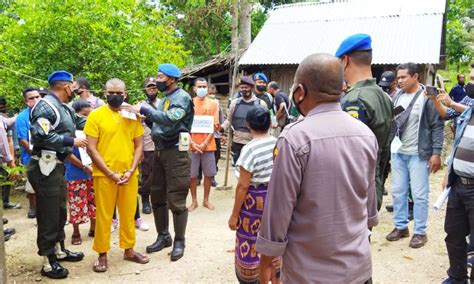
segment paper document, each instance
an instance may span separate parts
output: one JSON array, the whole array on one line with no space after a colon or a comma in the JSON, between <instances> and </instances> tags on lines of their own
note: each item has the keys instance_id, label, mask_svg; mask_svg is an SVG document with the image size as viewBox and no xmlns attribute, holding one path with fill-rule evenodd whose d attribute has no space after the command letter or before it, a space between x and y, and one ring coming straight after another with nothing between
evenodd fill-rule
<instances>
[{"instance_id":1,"label":"paper document","mask_svg":"<svg viewBox=\"0 0 474 284\"><path fill-rule=\"evenodd\" d=\"M449 188L445 188L434 204L433 207L434 210L440 210L444 203L447 199L449 195L450 190L450 186Z\"/></svg>"},{"instance_id":2,"label":"paper document","mask_svg":"<svg viewBox=\"0 0 474 284\"><path fill-rule=\"evenodd\" d=\"M191 133L205 133L209 134L210 133L214 133L214 118L213 116L203 115L195 115L194 118L192 126Z\"/></svg>"},{"instance_id":3,"label":"paper document","mask_svg":"<svg viewBox=\"0 0 474 284\"><path fill-rule=\"evenodd\" d=\"M123 115L121 116L128 119L137 120L137 117L135 113L125 110L120 110L120 114ZM129 105L129 104L124 102L122 105Z\"/></svg>"},{"instance_id":4,"label":"paper document","mask_svg":"<svg viewBox=\"0 0 474 284\"><path fill-rule=\"evenodd\" d=\"M80 156L81 157L79 157L83 165L91 165L92 163L92 161L85 148L79 147L81 148L78 148ZM77 138L81 138L86 139L86 136L84 132L79 130L76 130L75 134Z\"/></svg>"}]
</instances>

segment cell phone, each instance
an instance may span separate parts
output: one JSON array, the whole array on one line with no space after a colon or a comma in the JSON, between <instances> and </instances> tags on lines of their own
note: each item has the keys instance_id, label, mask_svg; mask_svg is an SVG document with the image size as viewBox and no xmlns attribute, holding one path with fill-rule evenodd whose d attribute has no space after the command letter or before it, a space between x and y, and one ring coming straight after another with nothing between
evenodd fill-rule
<instances>
[{"instance_id":1,"label":"cell phone","mask_svg":"<svg viewBox=\"0 0 474 284\"><path fill-rule=\"evenodd\" d=\"M426 89L428 96L437 96L439 93L438 89L436 87L432 86L426 86Z\"/></svg>"},{"instance_id":2,"label":"cell phone","mask_svg":"<svg viewBox=\"0 0 474 284\"><path fill-rule=\"evenodd\" d=\"M396 116L403 112L405 110L403 106L400 105L398 106L395 108L394 108L393 112L393 116Z\"/></svg>"}]
</instances>

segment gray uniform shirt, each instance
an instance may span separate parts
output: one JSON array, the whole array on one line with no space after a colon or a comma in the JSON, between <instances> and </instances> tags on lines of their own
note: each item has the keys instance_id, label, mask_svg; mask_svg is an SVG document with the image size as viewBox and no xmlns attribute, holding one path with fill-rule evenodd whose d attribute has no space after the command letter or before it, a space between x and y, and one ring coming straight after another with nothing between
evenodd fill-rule
<instances>
[{"instance_id":1,"label":"gray uniform shirt","mask_svg":"<svg viewBox=\"0 0 474 284\"><path fill-rule=\"evenodd\" d=\"M343 111L338 103L329 103L317 106L302 120L287 126L279 138L275 151L274 166L270 182L256 248L259 253L269 256L283 256L282 277L283 283L363 283L372 276L371 254L368 236L368 228L376 225L378 221L375 187L375 174L378 147L376 138L369 128Z\"/></svg>"}]
</instances>

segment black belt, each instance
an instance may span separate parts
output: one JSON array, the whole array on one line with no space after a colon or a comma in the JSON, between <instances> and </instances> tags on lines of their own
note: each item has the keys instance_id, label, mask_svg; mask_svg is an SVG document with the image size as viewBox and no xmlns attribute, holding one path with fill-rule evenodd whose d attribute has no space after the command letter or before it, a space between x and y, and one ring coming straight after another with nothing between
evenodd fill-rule
<instances>
[{"instance_id":1,"label":"black belt","mask_svg":"<svg viewBox=\"0 0 474 284\"><path fill-rule=\"evenodd\" d=\"M458 177L460 181L463 185L474 185L474 179L472 178L467 178L458 176Z\"/></svg>"}]
</instances>

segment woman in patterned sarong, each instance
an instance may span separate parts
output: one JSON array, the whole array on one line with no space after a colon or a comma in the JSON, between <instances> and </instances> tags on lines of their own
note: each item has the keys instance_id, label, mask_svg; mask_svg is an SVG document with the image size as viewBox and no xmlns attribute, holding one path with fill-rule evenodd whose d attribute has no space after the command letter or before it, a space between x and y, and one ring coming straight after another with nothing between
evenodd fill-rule
<instances>
[{"instance_id":1,"label":"woman in patterned sarong","mask_svg":"<svg viewBox=\"0 0 474 284\"><path fill-rule=\"evenodd\" d=\"M259 230L267 192L267 188L273 168L273 152L277 139L267 134L271 124L271 120L269 111L261 107L255 107L248 112L246 120L253 138L248 144L243 147L240 157L236 164L236 174L238 178L238 184L236 188L235 200L233 210L228 222L230 229L236 231L235 256L235 268L237 277L240 283L259 283L259 271L260 257L255 248L257 236ZM272 283L279 283L280 267L281 258L276 258L274 262L275 272L272 278Z\"/></svg>"}]
</instances>

